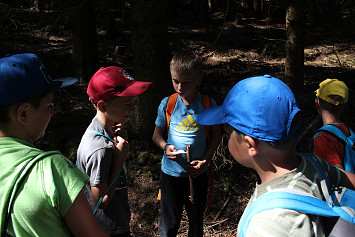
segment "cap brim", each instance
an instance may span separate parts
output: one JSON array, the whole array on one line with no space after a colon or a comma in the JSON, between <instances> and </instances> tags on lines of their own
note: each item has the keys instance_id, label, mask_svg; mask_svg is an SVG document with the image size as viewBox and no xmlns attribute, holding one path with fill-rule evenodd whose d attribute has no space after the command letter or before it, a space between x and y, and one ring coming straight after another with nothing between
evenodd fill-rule
<instances>
[{"instance_id":1,"label":"cap brim","mask_svg":"<svg viewBox=\"0 0 355 237\"><path fill-rule=\"evenodd\" d=\"M222 124L226 123L224 110L224 106L222 105L220 106L218 106L207 109L203 111L198 115L197 120L198 124L205 125L213 125Z\"/></svg>"},{"instance_id":2,"label":"cap brim","mask_svg":"<svg viewBox=\"0 0 355 237\"><path fill-rule=\"evenodd\" d=\"M152 82L134 81L134 83L133 83L128 87L121 93L114 95L117 96L137 96L142 94L153 84Z\"/></svg>"},{"instance_id":3,"label":"cap brim","mask_svg":"<svg viewBox=\"0 0 355 237\"><path fill-rule=\"evenodd\" d=\"M63 78L52 80L58 82L62 82L62 83L58 89L70 86L74 84L78 81L78 79L73 77L65 77L67 78Z\"/></svg>"}]
</instances>

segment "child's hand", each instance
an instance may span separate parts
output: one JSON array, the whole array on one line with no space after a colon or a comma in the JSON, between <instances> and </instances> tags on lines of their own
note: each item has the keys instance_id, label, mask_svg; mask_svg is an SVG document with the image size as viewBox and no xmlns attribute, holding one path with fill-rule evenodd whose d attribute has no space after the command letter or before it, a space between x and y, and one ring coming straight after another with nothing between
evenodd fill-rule
<instances>
[{"instance_id":1,"label":"child's hand","mask_svg":"<svg viewBox=\"0 0 355 237\"><path fill-rule=\"evenodd\" d=\"M114 137L114 141L118 144L115 144L116 148L125 156L126 156L129 150L129 145L128 141L127 141L123 138L119 136L115 136L117 137Z\"/></svg>"},{"instance_id":2,"label":"child's hand","mask_svg":"<svg viewBox=\"0 0 355 237\"><path fill-rule=\"evenodd\" d=\"M186 166L186 169L189 174L192 178L194 178L200 175L203 169L203 168L207 166L207 161L205 160L199 161L201 160L195 160Z\"/></svg>"},{"instance_id":3,"label":"child's hand","mask_svg":"<svg viewBox=\"0 0 355 237\"><path fill-rule=\"evenodd\" d=\"M118 123L120 124L114 124L116 125L112 126L112 130L115 137L118 136L124 138L126 140L128 140L128 138L127 132L124 128L122 124Z\"/></svg>"},{"instance_id":4,"label":"child's hand","mask_svg":"<svg viewBox=\"0 0 355 237\"><path fill-rule=\"evenodd\" d=\"M178 161L180 159L181 155L182 154L173 154L171 153L177 151L175 147L176 146L171 145L167 145L166 148L166 152L165 150L166 154L167 158L168 158L174 161Z\"/></svg>"}]
</instances>

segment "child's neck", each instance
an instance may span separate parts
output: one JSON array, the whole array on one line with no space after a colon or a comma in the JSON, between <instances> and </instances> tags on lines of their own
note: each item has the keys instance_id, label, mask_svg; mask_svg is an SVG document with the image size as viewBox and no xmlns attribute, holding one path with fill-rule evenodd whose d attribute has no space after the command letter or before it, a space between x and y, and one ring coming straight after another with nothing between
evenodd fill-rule
<instances>
[{"instance_id":1,"label":"child's neck","mask_svg":"<svg viewBox=\"0 0 355 237\"><path fill-rule=\"evenodd\" d=\"M184 104L189 105L193 104L197 96L197 91L196 93L183 97L184 96L180 96L181 99Z\"/></svg>"},{"instance_id":2,"label":"child's neck","mask_svg":"<svg viewBox=\"0 0 355 237\"><path fill-rule=\"evenodd\" d=\"M327 111L322 111L321 117L322 116L323 125L325 125L337 123L342 123L342 121L340 117L340 116L335 115L330 113Z\"/></svg>"},{"instance_id":3,"label":"child's neck","mask_svg":"<svg viewBox=\"0 0 355 237\"><path fill-rule=\"evenodd\" d=\"M99 120L106 128L107 130L111 132L113 126L115 122L107 118L107 116L103 113L98 111L96 115L96 116Z\"/></svg>"}]
</instances>

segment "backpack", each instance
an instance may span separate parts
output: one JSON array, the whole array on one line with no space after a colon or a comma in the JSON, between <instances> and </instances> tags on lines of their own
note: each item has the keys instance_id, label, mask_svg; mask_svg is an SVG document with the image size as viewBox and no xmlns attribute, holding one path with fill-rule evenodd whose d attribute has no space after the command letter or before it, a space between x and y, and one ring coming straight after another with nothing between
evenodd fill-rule
<instances>
[{"instance_id":1,"label":"backpack","mask_svg":"<svg viewBox=\"0 0 355 237\"><path fill-rule=\"evenodd\" d=\"M324 131L326 131L332 134L336 137L342 141L343 141L345 149L344 156L344 165L345 171L347 171L355 174L355 150L354 146L355 138L355 134L349 127L350 136L347 137L339 128L333 125L326 125L317 130L317 132Z\"/></svg>"},{"instance_id":2,"label":"backpack","mask_svg":"<svg viewBox=\"0 0 355 237\"><path fill-rule=\"evenodd\" d=\"M178 93L173 93L169 98L167 104L166 110L167 128L166 137L168 134L170 123L170 119L174 111L174 110L178 96ZM210 176L210 190L208 198L207 205L210 206L212 200L214 181L213 164L213 160L212 158L209 166ZM211 104L210 99L207 95L201 94L201 102L202 104L204 109L207 109L211 107ZM206 137L208 141L210 139L209 132L210 126L205 126L206 132ZM157 199L160 200L160 188L159 191Z\"/></svg>"},{"instance_id":3,"label":"backpack","mask_svg":"<svg viewBox=\"0 0 355 237\"><path fill-rule=\"evenodd\" d=\"M304 192L297 190L285 188L276 189L262 195L253 202L245 211L241 220L239 233L241 237L244 237L247 231L250 222L253 216L263 211L279 208L294 210L314 215L318 215L326 217L325 232L331 236L355 236L355 218L349 208L355 209L355 191L347 189L343 193L343 197L346 196L350 201L346 206L344 201L336 199L334 190L331 185L329 180L320 166L314 158L308 154L298 153L300 155L310 160L316 167L321 178L322 191L327 201L324 201ZM336 206L333 202L340 203L340 206Z\"/></svg>"}]
</instances>

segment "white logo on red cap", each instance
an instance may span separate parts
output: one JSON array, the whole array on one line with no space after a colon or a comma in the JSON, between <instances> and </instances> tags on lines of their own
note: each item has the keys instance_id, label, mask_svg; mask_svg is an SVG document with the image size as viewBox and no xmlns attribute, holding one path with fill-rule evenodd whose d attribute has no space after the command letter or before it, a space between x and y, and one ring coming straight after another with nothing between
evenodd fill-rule
<instances>
[{"instance_id":1,"label":"white logo on red cap","mask_svg":"<svg viewBox=\"0 0 355 237\"><path fill-rule=\"evenodd\" d=\"M128 73L124 70L122 70L122 75L128 79L130 80L134 80L132 76L128 75L130 74Z\"/></svg>"}]
</instances>

